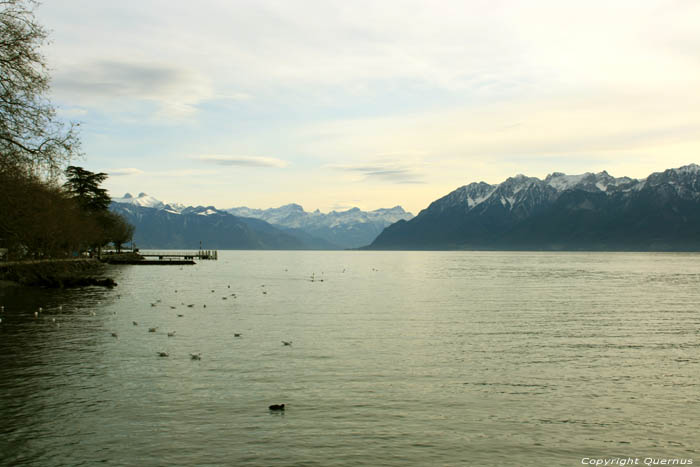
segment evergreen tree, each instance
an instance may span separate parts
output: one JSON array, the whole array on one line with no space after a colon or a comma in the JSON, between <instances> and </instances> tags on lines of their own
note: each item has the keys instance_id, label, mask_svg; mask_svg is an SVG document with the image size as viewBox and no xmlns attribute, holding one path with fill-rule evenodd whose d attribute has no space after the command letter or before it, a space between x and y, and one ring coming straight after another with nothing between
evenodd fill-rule
<instances>
[{"instance_id":1,"label":"evergreen tree","mask_svg":"<svg viewBox=\"0 0 700 467\"><path fill-rule=\"evenodd\" d=\"M69 166L65 172L67 180L64 187L78 202L87 212L98 212L107 211L111 200L106 190L99 186L107 178L107 174L103 173L94 173L79 167L73 166Z\"/></svg>"}]
</instances>

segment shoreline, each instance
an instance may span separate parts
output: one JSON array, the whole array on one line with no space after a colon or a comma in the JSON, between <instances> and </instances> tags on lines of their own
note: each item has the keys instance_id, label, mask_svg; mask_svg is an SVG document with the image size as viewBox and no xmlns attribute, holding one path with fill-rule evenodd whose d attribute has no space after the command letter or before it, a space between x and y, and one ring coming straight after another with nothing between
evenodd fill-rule
<instances>
[{"instance_id":1,"label":"shoreline","mask_svg":"<svg viewBox=\"0 0 700 467\"><path fill-rule=\"evenodd\" d=\"M56 288L67 288L94 285L113 287L117 285L112 278L104 277L106 266L96 258L79 258L77 259L57 259L16 261L0 263L0 287L22 286Z\"/></svg>"}]
</instances>

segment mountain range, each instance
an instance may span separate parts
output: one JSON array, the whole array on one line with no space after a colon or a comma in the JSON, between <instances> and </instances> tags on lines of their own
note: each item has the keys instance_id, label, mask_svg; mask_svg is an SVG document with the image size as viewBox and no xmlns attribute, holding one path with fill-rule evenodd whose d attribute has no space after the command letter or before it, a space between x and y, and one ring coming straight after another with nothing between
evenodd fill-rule
<instances>
[{"instance_id":1,"label":"mountain range","mask_svg":"<svg viewBox=\"0 0 700 467\"><path fill-rule=\"evenodd\" d=\"M472 183L461 187L433 202L412 219L399 221L386 228L367 248L372 249L430 249L547 250L700 251L700 166L693 164L652 174L644 179L611 176L606 172L571 175L552 173L543 180L522 175L509 178L500 184Z\"/></svg>"},{"instance_id":2,"label":"mountain range","mask_svg":"<svg viewBox=\"0 0 700 467\"><path fill-rule=\"evenodd\" d=\"M319 211L307 212L300 206L295 204L264 210L242 207L220 210L212 206L186 206L174 203L167 204L143 192L135 197L128 193L121 198L113 198L110 209L122 215L135 226L134 243L141 248L198 248L201 241L204 248L237 249L337 249L356 248L368 244L387 226L401 219L412 219L412 214L405 212L400 206L368 212L355 208L344 211L333 211L324 214Z\"/></svg>"},{"instance_id":3,"label":"mountain range","mask_svg":"<svg viewBox=\"0 0 700 467\"><path fill-rule=\"evenodd\" d=\"M369 244L382 232L384 228L400 220L410 220L414 215L405 211L399 205L389 209L380 209L372 211L363 211L356 207L345 211L332 211L328 213L322 213L318 210L311 212L306 212L299 204L289 204L281 207L263 210L244 207L227 209L226 211L236 216L244 218L253 218L263 220L291 234L302 236L306 235L326 241L331 246L338 248L357 248Z\"/></svg>"}]
</instances>

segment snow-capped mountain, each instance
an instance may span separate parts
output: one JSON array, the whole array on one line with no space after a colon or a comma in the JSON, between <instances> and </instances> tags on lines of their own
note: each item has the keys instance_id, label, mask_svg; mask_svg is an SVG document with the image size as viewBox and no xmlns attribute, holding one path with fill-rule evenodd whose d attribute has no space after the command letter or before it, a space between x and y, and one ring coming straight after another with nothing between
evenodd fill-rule
<instances>
[{"instance_id":1,"label":"snow-capped mountain","mask_svg":"<svg viewBox=\"0 0 700 467\"><path fill-rule=\"evenodd\" d=\"M266 245L277 245L270 248L279 248L338 249L360 247L368 244L387 226L400 219L409 219L413 217L399 206L389 209L380 209L368 212L355 208L345 211L334 211L324 214L319 211L307 212L298 204L290 204L277 208L262 210L243 207L226 210L220 210L212 206L186 206L176 203L165 203L145 193L140 193L136 198L127 192L122 198L112 198L112 209L123 214L136 228L137 245L156 245L155 237L175 248L176 241L161 239L162 233L158 233L151 228L152 217L159 217L162 226L169 223L174 228L181 228L179 220L163 217L164 213L173 216L188 216L211 217L211 221L196 221L202 225L231 222L231 219L220 220L226 217L236 218L255 231L263 231L269 234L274 231L281 235L294 238L297 242L276 243L267 241ZM185 243L189 244L198 243L199 240L189 239ZM220 239L215 242L221 243Z\"/></svg>"},{"instance_id":2,"label":"snow-capped mountain","mask_svg":"<svg viewBox=\"0 0 700 467\"><path fill-rule=\"evenodd\" d=\"M390 224L402 219L406 220L412 218L412 214L405 211L400 205L389 209L380 209L372 211L363 211L358 208L354 208L344 211L333 211L324 214L317 210L310 212L305 211L302 206L295 204L290 204L279 207L263 210L244 207L231 208L225 211L241 217L249 217L261 219L274 224L292 228L300 228L311 225L331 227L350 224L373 222L386 222Z\"/></svg>"},{"instance_id":3,"label":"snow-capped mountain","mask_svg":"<svg viewBox=\"0 0 700 467\"><path fill-rule=\"evenodd\" d=\"M167 204L143 192L139 193L138 197L133 197L128 191L122 198L112 198L112 202L116 203L127 204L164 210L176 214L187 208L184 205L176 203L171 203Z\"/></svg>"},{"instance_id":4,"label":"snow-capped mountain","mask_svg":"<svg viewBox=\"0 0 700 467\"><path fill-rule=\"evenodd\" d=\"M690 165L653 174L642 180L625 177L616 178L605 172L571 175L555 172L542 179L520 175L510 178L499 184L473 183L461 187L434 202L410 221L396 223L380 234L370 247L380 249L445 249L462 248L485 249L633 249L637 250L700 249L700 165Z\"/></svg>"},{"instance_id":5,"label":"snow-capped mountain","mask_svg":"<svg viewBox=\"0 0 700 467\"><path fill-rule=\"evenodd\" d=\"M372 241L385 227L399 220L409 220L414 216L399 206L388 209L380 209L372 211L363 211L358 208L354 208L344 211L332 211L328 213L322 213L318 210L311 212L306 212L299 204L289 204L280 207L263 210L244 207L231 208L226 211L240 217L246 217L260 219L293 232L301 232L324 240L341 248L354 248L366 245Z\"/></svg>"},{"instance_id":6,"label":"snow-capped mountain","mask_svg":"<svg viewBox=\"0 0 700 467\"><path fill-rule=\"evenodd\" d=\"M521 210L523 214L529 213L531 209L544 203L555 200L561 193L567 190L579 190L595 193L599 192L609 194L622 191L627 191L640 188L644 182L627 177L615 178L604 171L599 173L587 173L579 175L568 175L558 172L550 174L543 180L533 177L528 177L521 174L507 179L500 184L490 185L484 182L474 183L460 187L446 196L432 203L428 209L436 209L443 210L455 207L463 207L467 212L473 209L485 209L494 204L499 204L511 211Z\"/></svg>"},{"instance_id":7,"label":"snow-capped mountain","mask_svg":"<svg viewBox=\"0 0 700 467\"><path fill-rule=\"evenodd\" d=\"M142 206L137 203L122 203L113 201L109 209L120 214L135 227L133 243L140 248L196 249L201 245L205 248L238 249L309 249L314 247L298 237L282 231L261 220L240 218L208 206L188 207L175 211L164 204L159 208Z\"/></svg>"},{"instance_id":8,"label":"snow-capped mountain","mask_svg":"<svg viewBox=\"0 0 700 467\"><path fill-rule=\"evenodd\" d=\"M159 200L142 192L137 195L137 197L133 197L130 193L125 193L123 197L119 198L112 198L112 201L118 203L132 204L137 206L154 208L158 209L162 209L165 205Z\"/></svg>"}]
</instances>

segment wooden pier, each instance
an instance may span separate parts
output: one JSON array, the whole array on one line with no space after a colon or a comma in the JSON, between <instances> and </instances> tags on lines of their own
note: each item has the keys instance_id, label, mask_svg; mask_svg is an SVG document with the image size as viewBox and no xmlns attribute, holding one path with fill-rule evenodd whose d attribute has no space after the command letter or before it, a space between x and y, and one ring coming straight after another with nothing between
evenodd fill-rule
<instances>
[{"instance_id":1,"label":"wooden pier","mask_svg":"<svg viewBox=\"0 0 700 467\"><path fill-rule=\"evenodd\" d=\"M116 264L147 265L193 265L195 259L202 260L218 260L218 250L187 250L183 251L169 250L158 251L154 250L123 249L118 254L116 251L108 250L102 252L101 259L106 262Z\"/></svg>"},{"instance_id":2,"label":"wooden pier","mask_svg":"<svg viewBox=\"0 0 700 467\"><path fill-rule=\"evenodd\" d=\"M163 261L172 260L192 260L196 259L203 260L218 260L218 250L205 250L183 251L175 251L171 250L163 251L143 250L145 251L138 251L138 254L145 258L156 258Z\"/></svg>"}]
</instances>

